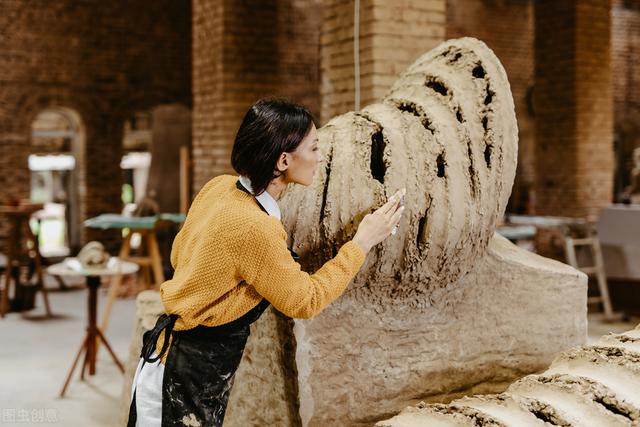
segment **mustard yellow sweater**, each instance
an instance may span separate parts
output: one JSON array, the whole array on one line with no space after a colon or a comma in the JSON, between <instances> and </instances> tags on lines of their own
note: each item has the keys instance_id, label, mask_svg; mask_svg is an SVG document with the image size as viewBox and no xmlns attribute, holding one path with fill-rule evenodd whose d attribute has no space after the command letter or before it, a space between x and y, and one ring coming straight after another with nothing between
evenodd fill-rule
<instances>
[{"instance_id":1,"label":"mustard yellow sweater","mask_svg":"<svg viewBox=\"0 0 640 427\"><path fill-rule=\"evenodd\" d=\"M343 245L337 255L322 266L316 273L311 275L302 271L300 265L294 261L287 247L287 234L281 222L262 211L250 195L236 188L237 176L223 175L210 180L198 194L189 210L185 224L177 236L172 247L171 262L175 270L174 277L161 285L160 293L166 313L179 315L174 330L186 330L200 325L215 326L227 323L240 317L257 305L264 296L279 311L288 316L298 318L310 318L319 312L342 293L363 264L366 253L352 240Z\"/></svg>"}]
</instances>

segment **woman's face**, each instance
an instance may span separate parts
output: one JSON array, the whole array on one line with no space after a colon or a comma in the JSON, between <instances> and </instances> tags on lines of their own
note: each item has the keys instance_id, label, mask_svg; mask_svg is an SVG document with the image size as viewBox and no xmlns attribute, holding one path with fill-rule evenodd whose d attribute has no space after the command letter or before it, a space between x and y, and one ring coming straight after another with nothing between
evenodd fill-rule
<instances>
[{"instance_id":1,"label":"woman's face","mask_svg":"<svg viewBox=\"0 0 640 427\"><path fill-rule=\"evenodd\" d=\"M293 152L289 153L283 153L287 159L287 167L284 174L285 181L288 183L297 183L307 186L311 184L318 166L323 161L322 156L318 147L318 140L316 127L312 123L312 127L307 135Z\"/></svg>"}]
</instances>

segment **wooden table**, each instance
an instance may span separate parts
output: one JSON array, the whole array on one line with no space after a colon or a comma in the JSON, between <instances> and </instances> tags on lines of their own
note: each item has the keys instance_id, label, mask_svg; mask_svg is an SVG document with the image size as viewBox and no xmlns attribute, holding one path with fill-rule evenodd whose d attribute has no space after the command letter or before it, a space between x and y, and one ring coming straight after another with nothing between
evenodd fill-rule
<instances>
[{"instance_id":1,"label":"wooden table","mask_svg":"<svg viewBox=\"0 0 640 427\"><path fill-rule=\"evenodd\" d=\"M505 216L506 222L510 225L528 225L543 228L559 228L580 225L587 225L588 221L582 218L562 217L548 216L516 215L510 214Z\"/></svg>"},{"instance_id":2,"label":"wooden table","mask_svg":"<svg viewBox=\"0 0 640 427\"><path fill-rule=\"evenodd\" d=\"M154 280L153 286L157 289L165 280L162 265L162 261L156 237L156 230L167 224L175 223L180 224L185 221L186 214L163 213L156 216L142 217L134 217L115 214L103 214L85 221L84 225L89 228L104 229L129 229L129 233L124 239L118 256L121 260L134 262L147 271L152 269ZM107 330L113 305L122 281L121 275L114 275L110 285L106 304L102 318L101 327L103 331ZM148 254L141 256L131 256L131 237L138 232L142 238L142 242L148 250Z\"/></svg>"},{"instance_id":3,"label":"wooden table","mask_svg":"<svg viewBox=\"0 0 640 427\"><path fill-rule=\"evenodd\" d=\"M517 225L512 226L501 226L496 228L496 232L509 240L513 241L524 240L531 240L535 237L536 233L536 227L531 225Z\"/></svg>"},{"instance_id":4,"label":"wooden table","mask_svg":"<svg viewBox=\"0 0 640 427\"><path fill-rule=\"evenodd\" d=\"M43 208L43 204L23 203L16 206L6 205L0 205L0 214L6 216L9 222L9 233L4 250L6 257L4 276L4 288L0 302L0 317L4 317L5 313L9 311L9 297L12 271L14 263L23 255L26 255L34 260L38 288L42 291L47 316L51 316L51 313L47 291L43 281L42 266L42 258L39 249L39 242L29 226L29 221L33 213Z\"/></svg>"},{"instance_id":5,"label":"wooden table","mask_svg":"<svg viewBox=\"0 0 640 427\"><path fill-rule=\"evenodd\" d=\"M113 351L102 331L97 326L97 301L98 289L101 283L101 276L107 276L131 274L137 271L139 267L134 263L122 261L112 256L105 268L84 269L79 267L79 261L74 258L68 258L62 262L48 267L48 273L63 276L85 276L88 289L88 312L86 333L79 350L74 360L59 397L64 397L71 378L82 353L84 352L85 356L81 372L81 380L83 380L86 367L89 366L89 376L96 373L97 342L102 341L121 372L124 373L124 367Z\"/></svg>"}]
</instances>

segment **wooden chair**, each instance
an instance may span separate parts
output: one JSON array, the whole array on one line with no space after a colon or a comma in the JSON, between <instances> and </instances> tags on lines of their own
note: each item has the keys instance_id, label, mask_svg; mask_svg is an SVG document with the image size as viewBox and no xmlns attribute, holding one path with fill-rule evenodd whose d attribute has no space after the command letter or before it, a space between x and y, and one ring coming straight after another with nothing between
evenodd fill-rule
<instances>
[{"instance_id":1,"label":"wooden chair","mask_svg":"<svg viewBox=\"0 0 640 427\"><path fill-rule=\"evenodd\" d=\"M43 276L42 259L39 249L38 242L29 225L29 220L34 212L42 208L42 205L34 204L26 204L15 206L0 206L0 214L4 214L8 218L9 226L9 234L5 243L4 253L6 258L3 274L4 280L4 288L2 292L2 297L0 301L0 317L3 317L9 310L9 298L11 283L16 283L18 278L14 273L19 264L21 259L28 259L32 261L34 265L34 271L37 281L36 286L42 293L47 316L51 316L51 313L47 290L44 284Z\"/></svg>"}]
</instances>

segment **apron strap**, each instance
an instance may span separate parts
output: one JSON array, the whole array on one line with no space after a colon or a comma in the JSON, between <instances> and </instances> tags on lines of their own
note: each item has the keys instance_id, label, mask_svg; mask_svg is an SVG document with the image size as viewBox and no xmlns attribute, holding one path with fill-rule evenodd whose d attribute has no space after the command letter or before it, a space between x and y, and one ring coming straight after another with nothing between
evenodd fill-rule
<instances>
[{"instance_id":1,"label":"apron strap","mask_svg":"<svg viewBox=\"0 0 640 427\"><path fill-rule=\"evenodd\" d=\"M178 316L174 314L168 315L163 313L158 319L153 329L146 332L143 337L143 345L140 356L143 360L139 372L141 372L147 362L153 363L160 359L168 349L170 343L169 341L172 334L175 323ZM137 418L136 397L138 386L134 385L133 393L130 404L127 427L136 427ZM166 330L162 347L160 353L157 357L152 357L156 349L157 340L163 330Z\"/></svg>"},{"instance_id":2,"label":"apron strap","mask_svg":"<svg viewBox=\"0 0 640 427\"><path fill-rule=\"evenodd\" d=\"M136 427L137 417L136 399L136 395L137 387L134 390L132 398L130 405L129 414L127 425L127 427Z\"/></svg>"},{"instance_id":3,"label":"apron strap","mask_svg":"<svg viewBox=\"0 0 640 427\"><path fill-rule=\"evenodd\" d=\"M143 345L140 357L144 359L145 362L153 363L162 358L169 346L170 342L170 338L176 321L178 317L176 314L166 315L168 314L162 314L158 319L154 328L144 335L146 335L143 339ZM165 333L162 347L159 354L155 357L152 356L156 349L156 344L159 337L163 330L166 330Z\"/></svg>"}]
</instances>

